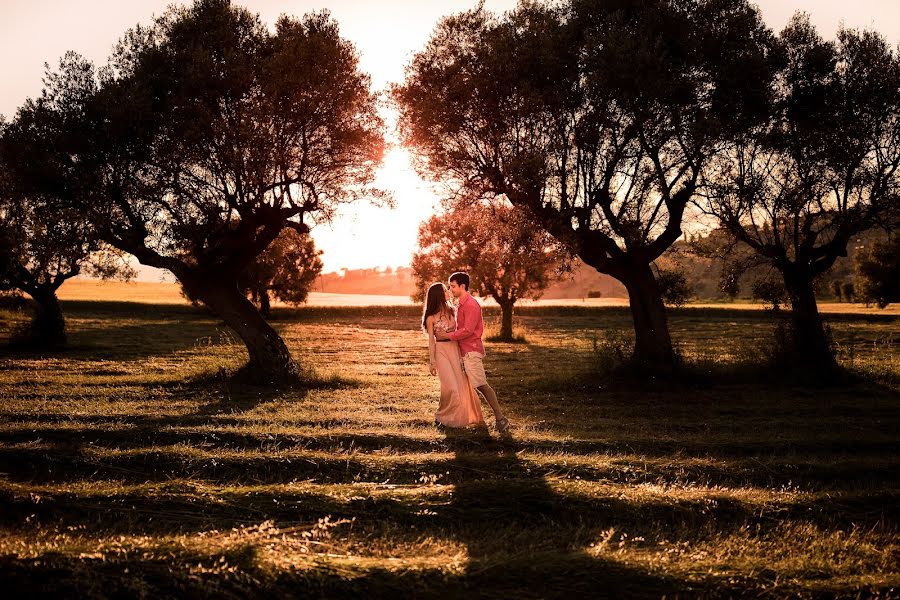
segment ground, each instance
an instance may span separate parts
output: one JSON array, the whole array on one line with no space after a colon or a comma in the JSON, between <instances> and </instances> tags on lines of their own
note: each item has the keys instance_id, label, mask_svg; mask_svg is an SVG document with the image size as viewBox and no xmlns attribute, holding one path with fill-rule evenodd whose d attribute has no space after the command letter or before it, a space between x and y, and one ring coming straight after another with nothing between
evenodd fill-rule
<instances>
[{"instance_id":1,"label":"ground","mask_svg":"<svg viewBox=\"0 0 900 600\"><path fill-rule=\"evenodd\" d=\"M638 381L614 375L617 352L627 350L629 319L626 308L533 307L522 311L517 322L528 344L488 344L487 371L514 426L507 437L493 430L449 431L433 426L439 383L428 374L416 307L278 309L275 322L295 356L318 377L312 389L261 389L236 384L228 378L247 358L226 328L202 310L186 306L66 301L71 348L48 354L0 353L0 589L13 596L150 597L342 596L481 597L900 596L900 487L900 319L894 314L828 315L846 380L828 385L763 369L773 329L771 316L757 310L687 308L672 312L671 325L687 374L674 381ZM25 315L0 311L0 341Z\"/></svg>"}]
</instances>

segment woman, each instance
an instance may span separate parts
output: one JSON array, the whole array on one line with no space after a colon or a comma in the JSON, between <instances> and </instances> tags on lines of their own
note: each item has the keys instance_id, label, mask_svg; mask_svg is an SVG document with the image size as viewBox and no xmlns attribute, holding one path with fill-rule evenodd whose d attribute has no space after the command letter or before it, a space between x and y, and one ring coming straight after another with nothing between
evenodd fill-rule
<instances>
[{"instance_id":1,"label":"woman","mask_svg":"<svg viewBox=\"0 0 900 600\"><path fill-rule=\"evenodd\" d=\"M457 341L437 341L434 334L435 330L453 331L457 328L454 310L448 299L447 291L442 283L433 283L428 290L424 307L422 325L428 336L430 361L429 366L430 374L439 376L441 388L439 407L435 415L435 423L450 427L465 427L471 425L484 423L479 399L462 368Z\"/></svg>"}]
</instances>

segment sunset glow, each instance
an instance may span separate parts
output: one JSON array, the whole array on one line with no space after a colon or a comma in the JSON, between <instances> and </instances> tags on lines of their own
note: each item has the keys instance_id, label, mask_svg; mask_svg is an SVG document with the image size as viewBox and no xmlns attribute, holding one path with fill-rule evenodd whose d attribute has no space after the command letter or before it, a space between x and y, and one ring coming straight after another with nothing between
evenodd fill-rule
<instances>
[{"instance_id":1,"label":"sunset glow","mask_svg":"<svg viewBox=\"0 0 900 600\"><path fill-rule=\"evenodd\" d=\"M377 176L376 185L391 192L394 197L394 209L363 203L344 207L333 223L317 226L313 233L317 245L325 250L323 257L326 271L383 266L406 266L415 247L419 223L430 216L438 207L439 199L432 185L418 177L411 166L408 151L395 145L385 156L384 163Z\"/></svg>"}]
</instances>

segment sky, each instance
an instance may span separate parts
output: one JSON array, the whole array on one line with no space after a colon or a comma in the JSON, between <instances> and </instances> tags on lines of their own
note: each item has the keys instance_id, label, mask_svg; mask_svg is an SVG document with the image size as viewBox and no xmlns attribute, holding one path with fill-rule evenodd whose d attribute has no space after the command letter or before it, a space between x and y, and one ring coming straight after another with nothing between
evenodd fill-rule
<instances>
[{"instance_id":1,"label":"sky","mask_svg":"<svg viewBox=\"0 0 900 600\"><path fill-rule=\"evenodd\" d=\"M11 117L26 98L40 95L45 61L53 66L66 51L74 50L101 65L123 32L138 23L146 23L166 9L171 0L0 0L0 114ZM438 188L420 179L410 167L408 153L397 146L387 155L377 183L394 191L395 208L378 208L361 202L344 209L331 224L317 226L313 233L317 246L323 250L324 271L408 265L415 247L418 225L438 209ZM272 25L280 14L301 15L312 10L328 9L339 23L342 35L354 43L360 55L360 68L370 74L376 90L403 79L403 70L414 52L423 47L439 17L474 7L477 0L331 0L235 0ZM900 0L757 0L765 21L777 31L781 29L796 10L807 11L823 36L832 37L842 22L848 27L873 28L883 33L892 45L900 45ZM513 8L517 0L485 0L486 9L499 12Z\"/></svg>"}]
</instances>

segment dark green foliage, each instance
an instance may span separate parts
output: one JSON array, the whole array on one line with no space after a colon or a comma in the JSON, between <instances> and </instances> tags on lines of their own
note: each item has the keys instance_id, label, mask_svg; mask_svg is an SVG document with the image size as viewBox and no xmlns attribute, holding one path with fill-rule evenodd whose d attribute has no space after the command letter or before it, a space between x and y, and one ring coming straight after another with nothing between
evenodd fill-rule
<instances>
[{"instance_id":1,"label":"dark green foliage","mask_svg":"<svg viewBox=\"0 0 900 600\"><path fill-rule=\"evenodd\" d=\"M900 235L890 240L882 242L876 242L864 253L857 256L855 267L856 279L859 297L861 301L874 303L882 309L891 303L900 302ZM855 292L851 288L851 295Z\"/></svg>"},{"instance_id":2,"label":"dark green foliage","mask_svg":"<svg viewBox=\"0 0 900 600\"><path fill-rule=\"evenodd\" d=\"M658 269L656 276L662 298L667 305L680 307L687 303L693 295L693 291L684 274L680 271L674 270Z\"/></svg>"}]
</instances>

